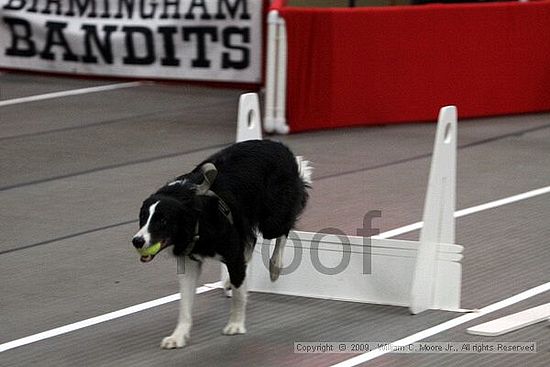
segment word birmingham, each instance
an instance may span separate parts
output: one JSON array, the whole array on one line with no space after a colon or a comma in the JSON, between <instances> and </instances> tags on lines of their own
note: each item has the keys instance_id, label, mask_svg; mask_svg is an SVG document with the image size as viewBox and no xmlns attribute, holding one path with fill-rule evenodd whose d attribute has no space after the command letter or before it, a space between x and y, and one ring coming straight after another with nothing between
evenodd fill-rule
<instances>
[{"instance_id":1,"label":"word birmingham","mask_svg":"<svg viewBox=\"0 0 550 367\"><path fill-rule=\"evenodd\" d=\"M73 17L75 16L93 18L131 18L135 16L144 19L156 18L161 19L181 19L194 19L199 18L205 20L215 19L222 20L227 19L228 15L232 19L237 18L243 20L251 18L248 12L247 0L219 0L215 1L195 0L68 0L7 0L7 4L2 8L6 10L23 10L30 13L51 14Z\"/></svg>"},{"instance_id":2,"label":"word birmingham","mask_svg":"<svg viewBox=\"0 0 550 367\"><path fill-rule=\"evenodd\" d=\"M250 63L251 14L249 10L250 0L58 0L1 0L3 14L2 20L10 33L9 44L3 52L6 56L35 57L46 60L59 60L95 64L100 63L111 64L118 62L115 53L120 52L114 40L120 40L123 53L121 63L125 65L149 65L157 63L163 66L180 66L182 58L177 52L177 42L183 42L184 46L191 47L190 68L210 68L213 55L207 50L212 45L221 49L217 56L222 69L246 69ZM36 34L45 34L43 43L34 38ZM73 32L76 23L78 39L68 35ZM31 20L35 16L45 20L41 23ZM71 18L78 21L71 24Z\"/></svg>"}]
</instances>

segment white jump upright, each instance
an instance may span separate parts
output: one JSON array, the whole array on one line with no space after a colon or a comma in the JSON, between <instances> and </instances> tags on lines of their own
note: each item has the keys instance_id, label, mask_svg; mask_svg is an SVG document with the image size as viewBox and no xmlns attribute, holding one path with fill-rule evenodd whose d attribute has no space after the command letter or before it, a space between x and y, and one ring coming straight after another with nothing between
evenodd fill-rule
<instances>
[{"instance_id":1,"label":"white jump upright","mask_svg":"<svg viewBox=\"0 0 550 367\"><path fill-rule=\"evenodd\" d=\"M455 243L455 223L454 214L455 210L456 172L457 111L455 106L447 106L440 110L434 146L428 185L423 212L423 220L424 224L420 234L420 241L410 296L410 312L416 314L431 308L438 308L438 299L434 299L434 294L441 294L442 288L446 288L447 284L442 283L438 267L440 265L437 261L440 243ZM454 291L460 292L460 288Z\"/></svg>"},{"instance_id":2,"label":"white jump upright","mask_svg":"<svg viewBox=\"0 0 550 367\"><path fill-rule=\"evenodd\" d=\"M271 282L269 275L269 256L274 246L273 242L259 238L247 274L249 289L253 291L328 299L403 306L410 308L414 314L426 309L460 310L460 303L462 246L454 244L454 219L456 152L456 107L442 108L438 124L424 214L424 227L420 241L412 241L292 231L287 242L281 275L276 282Z\"/></svg>"},{"instance_id":3,"label":"white jump upright","mask_svg":"<svg viewBox=\"0 0 550 367\"><path fill-rule=\"evenodd\" d=\"M238 117L236 138L236 142L240 142L248 140L262 140L262 128L258 94L254 93L248 93L240 96L238 111Z\"/></svg>"}]
</instances>

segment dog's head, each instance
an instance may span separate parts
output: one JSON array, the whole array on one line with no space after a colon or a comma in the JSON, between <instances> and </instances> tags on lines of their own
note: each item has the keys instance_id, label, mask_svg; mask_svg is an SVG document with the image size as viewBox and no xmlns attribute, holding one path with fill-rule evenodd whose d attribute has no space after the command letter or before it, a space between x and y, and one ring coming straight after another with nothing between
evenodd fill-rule
<instances>
[{"instance_id":1,"label":"dog's head","mask_svg":"<svg viewBox=\"0 0 550 367\"><path fill-rule=\"evenodd\" d=\"M144 201L139 213L139 230L132 239L132 243L135 248L144 250L160 242L160 251L170 246L174 246L174 251L180 253L184 251L186 246L192 242L195 234L194 231L198 217L198 212L193 204L193 200L182 202L178 200L167 196L159 195L153 195ZM152 260L156 254L141 255L141 262L148 262Z\"/></svg>"},{"instance_id":2,"label":"dog's head","mask_svg":"<svg viewBox=\"0 0 550 367\"><path fill-rule=\"evenodd\" d=\"M175 256L183 254L196 239L200 210L200 201L198 197L206 193L215 178L217 172L214 166L207 163L202 169L203 183L199 185L188 184L184 181L178 181L174 184L169 184L144 201L140 210L139 219L139 230L132 239L133 246L142 251L160 243L158 251L142 255L140 259L143 263L151 261L157 253L172 245Z\"/></svg>"}]
</instances>

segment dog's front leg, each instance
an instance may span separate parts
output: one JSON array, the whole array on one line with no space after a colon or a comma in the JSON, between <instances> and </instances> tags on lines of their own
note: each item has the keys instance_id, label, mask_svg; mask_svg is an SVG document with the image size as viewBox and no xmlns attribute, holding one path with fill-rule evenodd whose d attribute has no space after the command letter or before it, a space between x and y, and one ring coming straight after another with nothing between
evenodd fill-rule
<instances>
[{"instance_id":1,"label":"dog's front leg","mask_svg":"<svg viewBox=\"0 0 550 367\"><path fill-rule=\"evenodd\" d=\"M161 343L161 348L166 349L180 348L185 346L189 338L190 332L192 325L192 309L197 283L201 269L201 262L193 260L186 256L179 260L184 262L182 271L178 271L178 276L181 296L178 322L176 327L171 335L163 339Z\"/></svg>"}]
</instances>

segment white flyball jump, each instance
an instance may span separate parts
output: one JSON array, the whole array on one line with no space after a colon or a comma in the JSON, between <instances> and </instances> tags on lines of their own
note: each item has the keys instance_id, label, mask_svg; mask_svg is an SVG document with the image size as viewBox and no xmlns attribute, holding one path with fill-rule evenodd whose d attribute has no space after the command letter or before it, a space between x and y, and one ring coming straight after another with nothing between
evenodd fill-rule
<instances>
[{"instance_id":1,"label":"white flyball jump","mask_svg":"<svg viewBox=\"0 0 550 367\"><path fill-rule=\"evenodd\" d=\"M274 242L258 238L255 253L249 265L247 278L250 291L359 302L403 306L407 307L415 314L428 309L460 310L462 246L454 244L454 214L455 204L457 112L455 106L447 106L440 111L423 217L424 222L419 241L409 241L367 237L292 231L289 237L283 261L283 268L280 278L275 282L269 281L269 255L273 250ZM249 93L240 97L237 141L262 138L259 108L256 94ZM226 270L222 270L222 281L227 279Z\"/></svg>"}]
</instances>

